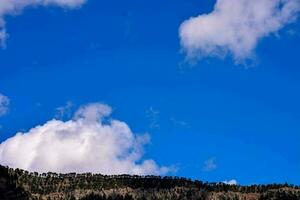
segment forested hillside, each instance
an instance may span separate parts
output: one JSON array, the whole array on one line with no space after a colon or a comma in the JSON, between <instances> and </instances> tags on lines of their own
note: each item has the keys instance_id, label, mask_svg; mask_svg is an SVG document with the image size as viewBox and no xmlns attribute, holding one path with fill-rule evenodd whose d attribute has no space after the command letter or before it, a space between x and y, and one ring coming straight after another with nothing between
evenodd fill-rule
<instances>
[{"instance_id":1,"label":"forested hillside","mask_svg":"<svg viewBox=\"0 0 300 200\"><path fill-rule=\"evenodd\" d=\"M300 188L296 186L286 184L282 185L277 184L267 185L238 186L234 185L229 185L221 183L204 183L200 181L193 181L188 179L176 177L142 176L132 176L126 175L108 176L88 173L84 174L78 174L72 173L68 174L46 173L43 174L33 173L18 169L12 169L0 166L0 199L6 200L11 199L37 199L54 200L58 199L83 200L153 200L177 200L181 199L186 200L262 200L300 200Z\"/></svg>"}]
</instances>

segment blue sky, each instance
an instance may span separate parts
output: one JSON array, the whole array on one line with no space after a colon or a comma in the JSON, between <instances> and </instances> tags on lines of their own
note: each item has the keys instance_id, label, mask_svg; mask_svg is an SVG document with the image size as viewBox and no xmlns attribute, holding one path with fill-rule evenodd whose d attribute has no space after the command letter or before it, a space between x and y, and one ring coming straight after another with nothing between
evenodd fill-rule
<instances>
[{"instance_id":1,"label":"blue sky","mask_svg":"<svg viewBox=\"0 0 300 200\"><path fill-rule=\"evenodd\" d=\"M57 115L57 109L72 101L71 112L75 112L79 106L92 102L101 102L110 105L113 109L112 117L126 122L135 134L149 133L151 141L145 148L144 158L150 158L160 165L175 166L178 171L169 174L208 181L221 181L235 179L242 184L285 182L300 184L300 62L299 58L300 46L300 22L288 24L276 32L260 39L255 50L256 57L251 65L238 64L230 54L224 58L214 57L205 57L192 64L186 60L186 54L182 51L178 30L182 22L193 16L211 12L216 2L212 0L136 1L132 0L126 1L117 0L107 1L88 0L81 8L73 10L56 7L28 7L19 15L5 17L7 31L9 36L6 40L6 47L0 50L0 92L10 99L9 112L0 118L0 142L13 136L19 131L25 132L34 127L43 124ZM65 115L62 119L67 120L71 116ZM211 164L209 169L204 165Z\"/></svg>"}]
</instances>

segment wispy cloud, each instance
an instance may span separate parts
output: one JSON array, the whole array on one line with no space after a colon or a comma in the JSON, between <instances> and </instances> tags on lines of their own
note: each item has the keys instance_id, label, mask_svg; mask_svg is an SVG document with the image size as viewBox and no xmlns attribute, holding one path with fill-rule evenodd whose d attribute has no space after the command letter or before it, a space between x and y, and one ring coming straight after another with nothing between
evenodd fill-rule
<instances>
[{"instance_id":1,"label":"wispy cloud","mask_svg":"<svg viewBox=\"0 0 300 200\"><path fill-rule=\"evenodd\" d=\"M6 96L0 93L0 117L8 113L9 109L10 99Z\"/></svg>"},{"instance_id":2,"label":"wispy cloud","mask_svg":"<svg viewBox=\"0 0 300 200\"><path fill-rule=\"evenodd\" d=\"M150 107L147 111L146 109L146 113L148 120L149 118L150 123L149 127L152 129L159 129L160 127L158 120L159 122L159 116L160 112L152 107Z\"/></svg>"},{"instance_id":3,"label":"wispy cloud","mask_svg":"<svg viewBox=\"0 0 300 200\"><path fill-rule=\"evenodd\" d=\"M9 166L15 168L22 168L30 171L45 172L51 171L64 173L71 172L90 172L106 174L164 174L173 169L171 168L158 166L154 160L148 159L143 159L143 147L150 139L149 135L138 135L134 134L126 123L118 120L110 119L112 108L108 105L97 103L82 106L75 114L72 120L66 121L57 120L53 119L24 133L19 132L15 136L4 141L0 146L0 164Z\"/></svg>"},{"instance_id":4,"label":"wispy cloud","mask_svg":"<svg viewBox=\"0 0 300 200\"><path fill-rule=\"evenodd\" d=\"M178 120L174 118L171 118L170 120L174 126L178 127L182 127L189 128L190 126L188 122L182 120Z\"/></svg>"},{"instance_id":5,"label":"wispy cloud","mask_svg":"<svg viewBox=\"0 0 300 200\"><path fill-rule=\"evenodd\" d=\"M204 160L203 170L207 172L209 171L213 171L213 170L217 169L217 167L216 158L211 158L209 159L205 161Z\"/></svg>"},{"instance_id":6,"label":"wispy cloud","mask_svg":"<svg viewBox=\"0 0 300 200\"><path fill-rule=\"evenodd\" d=\"M187 54L188 59L193 60L205 57L224 57L227 55L232 55L236 63L242 63L249 59L253 59L255 55L254 51L259 41L272 33L275 33L287 25L293 22L297 19L300 9L300 0L217 0L217 1L212 12L207 14L203 14L196 17L192 17L184 22L180 27L179 33L181 41L181 45L183 49Z\"/></svg>"},{"instance_id":7,"label":"wispy cloud","mask_svg":"<svg viewBox=\"0 0 300 200\"><path fill-rule=\"evenodd\" d=\"M7 39L8 35L6 29L6 25L5 16L10 15L16 15L21 13L23 9L27 7L34 6L57 6L65 8L76 8L80 6L87 1L85 0L33 0L1 0L0 3L0 44L3 46L1 47L5 46L5 40Z\"/></svg>"},{"instance_id":8,"label":"wispy cloud","mask_svg":"<svg viewBox=\"0 0 300 200\"><path fill-rule=\"evenodd\" d=\"M66 104L66 105L58 107L54 110L56 110L55 118L58 119L62 119L66 117L66 118L70 118L72 114L72 109L74 105L73 104L71 101L68 101Z\"/></svg>"}]
</instances>

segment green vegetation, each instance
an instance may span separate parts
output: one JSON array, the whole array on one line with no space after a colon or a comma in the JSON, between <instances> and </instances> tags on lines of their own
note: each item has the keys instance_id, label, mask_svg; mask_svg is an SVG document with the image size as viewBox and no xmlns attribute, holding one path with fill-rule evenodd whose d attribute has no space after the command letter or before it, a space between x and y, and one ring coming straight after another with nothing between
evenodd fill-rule
<instances>
[{"instance_id":1,"label":"green vegetation","mask_svg":"<svg viewBox=\"0 0 300 200\"><path fill-rule=\"evenodd\" d=\"M82 174L71 173L67 174L47 173L40 174L36 173L32 173L19 169L12 169L0 166L0 199L6 200L7 199L41 199L50 200L54 199L89 200L178 200L204 200L208 199L233 200L240 200L244 199L255 200L300 200L300 188L294 185L282 184L261 185L243 186L229 185L221 183L208 183L200 181L193 181L189 179L176 177L144 176L116 175L112 176L88 173Z\"/></svg>"}]
</instances>

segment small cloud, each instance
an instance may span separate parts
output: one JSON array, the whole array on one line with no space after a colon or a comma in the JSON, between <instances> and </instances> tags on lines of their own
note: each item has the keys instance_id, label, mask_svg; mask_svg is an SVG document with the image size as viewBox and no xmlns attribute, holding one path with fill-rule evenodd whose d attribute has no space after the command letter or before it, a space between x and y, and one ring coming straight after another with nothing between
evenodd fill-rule
<instances>
[{"instance_id":1,"label":"small cloud","mask_svg":"<svg viewBox=\"0 0 300 200\"><path fill-rule=\"evenodd\" d=\"M152 107L150 107L147 111L146 109L146 113L148 120L149 118L150 123L149 127L152 129L159 129L160 127L159 122L158 124L158 120L160 112L157 110L156 110Z\"/></svg>"},{"instance_id":2,"label":"small cloud","mask_svg":"<svg viewBox=\"0 0 300 200\"><path fill-rule=\"evenodd\" d=\"M237 185L238 184L237 180L233 179L228 181L227 180L223 181L224 184L233 185Z\"/></svg>"},{"instance_id":3,"label":"small cloud","mask_svg":"<svg viewBox=\"0 0 300 200\"><path fill-rule=\"evenodd\" d=\"M190 126L187 122L175 119L176 118L171 118L170 120L174 126L179 127L185 127L189 128Z\"/></svg>"},{"instance_id":4,"label":"small cloud","mask_svg":"<svg viewBox=\"0 0 300 200\"><path fill-rule=\"evenodd\" d=\"M0 117L8 113L9 109L10 99L6 96L0 93Z\"/></svg>"},{"instance_id":5,"label":"small cloud","mask_svg":"<svg viewBox=\"0 0 300 200\"><path fill-rule=\"evenodd\" d=\"M72 109L74 105L73 104L71 101L68 101L66 104L66 105L59 107L55 109L56 111L55 118L58 119L63 119L65 117L70 118L72 113Z\"/></svg>"},{"instance_id":6,"label":"small cloud","mask_svg":"<svg viewBox=\"0 0 300 200\"><path fill-rule=\"evenodd\" d=\"M288 29L286 32L286 34L292 37L297 36L299 36L300 34L298 30L294 29Z\"/></svg>"},{"instance_id":7,"label":"small cloud","mask_svg":"<svg viewBox=\"0 0 300 200\"><path fill-rule=\"evenodd\" d=\"M169 166L166 168L167 172L167 173L172 174L176 174L180 169L181 168L177 165L171 165L173 166Z\"/></svg>"},{"instance_id":8,"label":"small cloud","mask_svg":"<svg viewBox=\"0 0 300 200\"><path fill-rule=\"evenodd\" d=\"M206 57L216 57L223 58L227 56L232 56L236 63L241 64L247 63L249 61L255 60L255 49L259 41L265 37L276 33L287 25L296 21L300 11L300 0L295 0L216 0L213 11L207 14L202 14L198 16L190 18L182 23L179 30L179 34L183 51L187 54L187 59L193 61Z\"/></svg>"},{"instance_id":9,"label":"small cloud","mask_svg":"<svg viewBox=\"0 0 300 200\"><path fill-rule=\"evenodd\" d=\"M203 170L207 172L212 171L216 169L217 169L216 159L215 158L211 158L205 161L204 162Z\"/></svg>"},{"instance_id":10,"label":"small cloud","mask_svg":"<svg viewBox=\"0 0 300 200\"><path fill-rule=\"evenodd\" d=\"M38 107L38 108L43 106L44 105L40 102L38 102L34 105L37 107Z\"/></svg>"}]
</instances>

